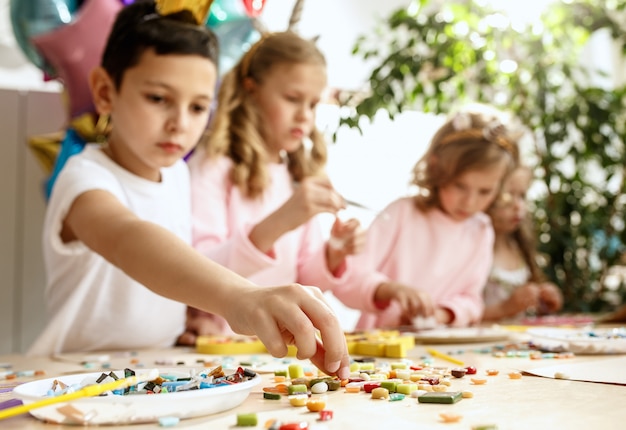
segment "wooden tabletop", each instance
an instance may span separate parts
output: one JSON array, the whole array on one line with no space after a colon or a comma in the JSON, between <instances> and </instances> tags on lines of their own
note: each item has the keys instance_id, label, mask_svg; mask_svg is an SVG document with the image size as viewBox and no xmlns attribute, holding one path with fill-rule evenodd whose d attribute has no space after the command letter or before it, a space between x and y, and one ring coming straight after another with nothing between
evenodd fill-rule
<instances>
[{"instance_id":1,"label":"wooden tabletop","mask_svg":"<svg viewBox=\"0 0 626 430\"><path fill-rule=\"evenodd\" d=\"M524 356L497 357L492 353L494 346L502 346L503 342L454 345L418 345L409 352L406 359L417 365L429 356L427 349L433 348L478 369L476 376L488 381L483 385L473 385L469 374L460 379L451 378L449 391L470 391L473 395L454 404L424 404L409 396L400 401L374 400L366 392L346 393L344 389L326 393L327 409L333 411L333 420L318 422L319 413L308 412L307 408L291 406L287 398L279 400L267 400L263 398L263 387L275 385L273 369L299 361L292 358L282 360L263 355L247 356L234 356L225 360L264 362L258 368L263 380L239 407L213 415L183 420L174 428L189 429L236 429L237 414L255 412L259 418L257 428L264 428L265 421L272 419L288 422L307 421L312 428L327 429L402 429L471 429L475 428L520 429L585 429L621 429L626 427L626 386L616 383L581 382L576 380L534 376L525 372L521 379L510 379L508 373L514 371L532 372L538 369L554 366L565 369L561 376L567 377L567 369L577 365L593 374L595 369L604 369L602 378L610 379L613 371L621 380L626 377L626 356L606 355L579 356L556 359L552 358L534 359ZM28 358L18 355L0 356L0 363L13 365L12 370L44 370L45 378L79 373L100 371L104 368L155 367L167 363L182 366L198 366L199 361L223 363L224 357L199 354L189 349L176 349L104 354L72 354L54 358ZM61 426L44 423L27 414L0 421L0 429L53 429ZM10 386L35 379L30 376L9 380L0 380L0 402L11 399ZM439 413L450 413L463 416L458 423L443 423ZM442 358L434 358L432 366L453 368L459 366ZM157 423L113 427L140 430L158 427ZM377 358L377 363L402 361L402 360ZM487 368L499 371L496 376L486 376ZM309 367L310 363L298 362Z\"/></svg>"}]
</instances>

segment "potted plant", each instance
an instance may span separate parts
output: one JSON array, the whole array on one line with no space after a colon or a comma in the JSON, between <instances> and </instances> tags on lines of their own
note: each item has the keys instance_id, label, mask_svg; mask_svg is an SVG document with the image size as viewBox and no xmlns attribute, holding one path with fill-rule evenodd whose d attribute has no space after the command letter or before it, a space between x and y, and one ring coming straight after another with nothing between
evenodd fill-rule
<instances>
[{"instance_id":1,"label":"potted plant","mask_svg":"<svg viewBox=\"0 0 626 430\"><path fill-rule=\"evenodd\" d=\"M556 1L550 4L537 22L519 26L502 13L471 0L461 1L414 0L408 8L395 11L383 21L377 31L357 39L353 53L374 65L366 92L339 94L340 103L351 108L340 120L340 126L360 128L361 121L372 118L382 109L392 117L406 109L445 114L459 102L484 102L515 113L533 132L536 182L534 214L545 273L563 290L567 312L602 312L613 308L626 297L626 279L619 273L626 249L626 147L626 86L599 84L604 75L581 61L581 54L591 36L598 31L608 32L622 56L626 51L626 0L584 0Z\"/></svg>"}]
</instances>

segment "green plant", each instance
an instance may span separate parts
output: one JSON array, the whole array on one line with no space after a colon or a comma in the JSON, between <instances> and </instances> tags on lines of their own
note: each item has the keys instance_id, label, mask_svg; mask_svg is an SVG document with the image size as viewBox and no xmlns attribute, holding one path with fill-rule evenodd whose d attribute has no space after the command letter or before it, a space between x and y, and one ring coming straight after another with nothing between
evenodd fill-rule
<instances>
[{"instance_id":1,"label":"green plant","mask_svg":"<svg viewBox=\"0 0 626 430\"><path fill-rule=\"evenodd\" d=\"M369 92L340 95L340 103L352 107L350 114L340 119L340 126L357 127L366 118L371 120L379 110L384 109L392 118L403 110L414 109L436 113L448 113L457 103L467 101L488 103L514 113L531 129L534 136L538 197L533 203L541 253L546 257L543 266L547 274L564 292L567 312L606 311L626 299L626 281L613 273L622 262L626 241L625 216L626 205L625 150L626 120L626 87L613 85L612 89L597 84L604 76L581 61L581 52L592 34L603 29L608 30L622 53L626 54L626 0L576 0L554 2L546 9L539 22L517 29L504 14L473 1L451 1L415 0L408 9L397 10L386 19L375 33L358 38L353 54L375 65L369 79Z\"/></svg>"}]
</instances>

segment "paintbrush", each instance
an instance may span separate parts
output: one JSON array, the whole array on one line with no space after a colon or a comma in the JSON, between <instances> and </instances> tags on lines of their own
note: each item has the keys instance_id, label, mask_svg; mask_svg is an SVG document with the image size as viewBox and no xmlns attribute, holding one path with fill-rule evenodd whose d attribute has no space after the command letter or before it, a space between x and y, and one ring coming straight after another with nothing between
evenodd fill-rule
<instances>
[{"instance_id":1,"label":"paintbrush","mask_svg":"<svg viewBox=\"0 0 626 430\"><path fill-rule=\"evenodd\" d=\"M378 212L378 211L365 205L349 199L347 199L344 197L342 197L346 205L355 207L361 209L371 212L375 213Z\"/></svg>"}]
</instances>

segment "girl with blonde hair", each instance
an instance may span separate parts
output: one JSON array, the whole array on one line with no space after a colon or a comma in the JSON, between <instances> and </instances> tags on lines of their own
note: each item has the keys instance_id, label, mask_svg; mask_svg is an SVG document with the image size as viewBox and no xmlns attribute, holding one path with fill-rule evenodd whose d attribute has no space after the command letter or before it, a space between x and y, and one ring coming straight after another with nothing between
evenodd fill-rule
<instances>
[{"instance_id":1,"label":"girl with blonde hair","mask_svg":"<svg viewBox=\"0 0 626 430\"><path fill-rule=\"evenodd\" d=\"M342 221L337 217L332 227L330 241L325 241L317 216L323 213L336 214L346 206L343 197L335 191L324 170L327 158L326 146L322 133L315 127L315 111L326 85L326 61L314 42L303 38L291 31L265 34L221 81L217 109L208 136L189 160L192 188L194 246L203 254L255 282L294 282L315 285L326 291L335 287L349 272L346 256L356 253L362 246L364 237L357 220ZM181 343L192 343L196 335L208 333L229 333L229 328L222 319L190 310L188 329Z\"/></svg>"},{"instance_id":2,"label":"girl with blonde hair","mask_svg":"<svg viewBox=\"0 0 626 430\"><path fill-rule=\"evenodd\" d=\"M485 106L475 106L454 113L434 135L426 152L414 167L412 183L418 188L414 195L398 199L389 204L373 222L368 230L364 252L353 258L354 265L363 269L334 291L335 295L349 306L364 310L357 324L359 329L408 325L425 319L439 325L466 326L481 320L483 309L482 291L491 266L494 235L488 216L484 212L500 192L502 182L518 161L517 141L520 136L514 124L507 119L503 113Z\"/></svg>"}]
</instances>

